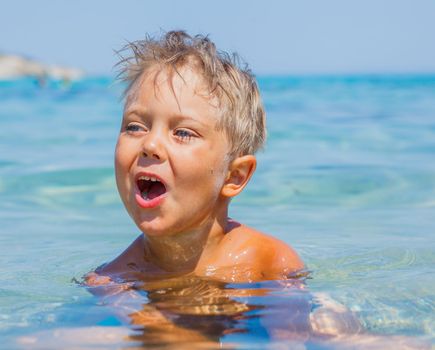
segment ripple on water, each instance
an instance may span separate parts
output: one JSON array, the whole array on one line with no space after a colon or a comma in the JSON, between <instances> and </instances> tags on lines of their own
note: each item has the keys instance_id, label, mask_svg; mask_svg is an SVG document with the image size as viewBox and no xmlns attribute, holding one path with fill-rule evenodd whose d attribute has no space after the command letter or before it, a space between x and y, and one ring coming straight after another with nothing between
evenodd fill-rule
<instances>
[{"instance_id":1,"label":"ripple on water","mask_svg":"<svg viewBox=\"0 0 435 350\"><path fill-rule=\"evenodd\" d=\"M36 204L40 207L54 208L60 206L79 207L83 205L110 205L120 203L117 195L113 173L113 169L109 168L87 168L85 169L77 169L43 172L0 178L0 189L3 188L4 195L15 201L22 198L22 203L31 203Z\"/></svg>"}]
</instances>

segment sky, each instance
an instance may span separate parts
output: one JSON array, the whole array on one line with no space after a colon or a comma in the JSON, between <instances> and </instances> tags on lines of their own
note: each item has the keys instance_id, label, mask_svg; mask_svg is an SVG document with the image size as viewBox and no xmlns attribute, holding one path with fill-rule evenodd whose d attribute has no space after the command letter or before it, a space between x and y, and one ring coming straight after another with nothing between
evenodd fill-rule
<instances>
[{"instance_id":1,"label":"sky","mask_svg":"<svg viewBox=\"0 0 435 350\"><path fill-rule=\"evenodd\" d=\"M154 36L164 30L183 29L192 34L208 34L217 45L219 49L238 52L257 74L296 74L435 73L435 0L251 0L221 0L217 1L183 0L150 1L146 0L16 0L10 1L0 0L0 52L25 55L49 64L57 64L81 68L92 74L110 74L114 72L112 68L117 61L114 51L120 49L126 42L141 39L148 33Z\"/></svg>"}]
</instances>

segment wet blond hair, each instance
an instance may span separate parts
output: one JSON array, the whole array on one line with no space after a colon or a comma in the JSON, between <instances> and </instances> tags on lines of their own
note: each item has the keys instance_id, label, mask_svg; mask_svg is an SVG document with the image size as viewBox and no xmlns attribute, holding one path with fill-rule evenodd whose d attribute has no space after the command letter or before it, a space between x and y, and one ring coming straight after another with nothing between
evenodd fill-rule
<instances>
[{"instance_id":1,"label":"wet blond hair","mask_svg":"<svg viewBox=\"0 0 435 350\"><path fill-rule=\"evenodd\" d=\"M266 126L265 113L255 78L245 63L242 67L239 56L217 50L214 43L206 36L198 35L192 37L183 31L169 31L157 39L149 36L142 40L128 43L119 53L121 59L118 65L120 69L119 77L126 82L125 96L128 102L129 97L143 74L156 67L167 68L181 76L177 69L190 65L204 79L209 95L217 98L221 112L216 125L217 130L224 130L230 143L230 156L235 157L254 153L264 146L266 135ZM124 56L123 52L128 52L129 56Z\"/></svg>"}]
</instances>

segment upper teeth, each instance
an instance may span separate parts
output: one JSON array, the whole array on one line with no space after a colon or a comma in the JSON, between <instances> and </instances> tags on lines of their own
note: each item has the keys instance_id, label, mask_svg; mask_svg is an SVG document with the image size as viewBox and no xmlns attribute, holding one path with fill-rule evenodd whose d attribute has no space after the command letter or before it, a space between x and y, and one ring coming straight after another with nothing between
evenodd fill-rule
<instances>
[{"instance_id":1,"label":"upper teeth","mask_svg":"<svg viewBox=\"0 0 435 350\"><path fill-rule=\"evenodd\" d=\"M154 182L159 181L156 177L152 177L151 175L151 177L147 176L142 176L138 179L142 180L146 180Z\"/></svg>"}]
</instances>

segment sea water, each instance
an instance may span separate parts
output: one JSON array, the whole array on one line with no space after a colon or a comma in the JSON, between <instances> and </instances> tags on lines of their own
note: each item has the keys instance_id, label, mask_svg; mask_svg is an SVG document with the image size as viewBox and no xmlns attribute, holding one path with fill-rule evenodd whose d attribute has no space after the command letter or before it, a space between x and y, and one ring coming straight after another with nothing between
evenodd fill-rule
<instances>
[{"instance_id":1,"label":"sea water","mask_svg":"<svg viewBox=\"0 0 435 350\"><path fill-rule=\"evenodd\" d=\"M206 281L182 282L154 287L154 300L148 287L133 288L135 294L125 296L122 304L93 296L77 282L87 272L118 255L139 233L124 210L116 190L113 167L113 152L122 113L121 86L108 77L89 78L68 84L48 80L44 85L30 79L0 82L0 328L1 348L48 348L52 347L101 348L139 347L174 343L164 337L172 332L168 328L136 327L131 316L141 310L144 318L151 305L176 315L180 329L173 332L177 339L192 339L190 331L207 335L221 348L295 348L295 340L303 348L335 348L333 344L310 339L302 323L289 316L298 313L307 316L316 306L316 295L325 295L355 314L367 334L385 339L414 339L433 344L435 337L434 305L435 297L435 76L350 76L260 77L259 81L268 117L268 140L266 149L258 154L258 169L248 187L232 204L231 217L273 235L292 245L302 257L311 274L294 282L266 282L248 285L215 285ZM194 311L179 311L186 304L195 304ZM205 324L214 332L208 333L199 326ZM218 304L222 314L210 312ZM365 343L359 337L352 344ZM267 322L275 318L281 322Z\"/></svg>"}]
</instances>

